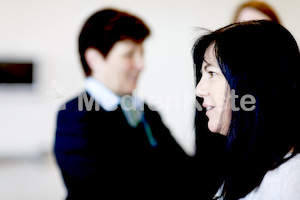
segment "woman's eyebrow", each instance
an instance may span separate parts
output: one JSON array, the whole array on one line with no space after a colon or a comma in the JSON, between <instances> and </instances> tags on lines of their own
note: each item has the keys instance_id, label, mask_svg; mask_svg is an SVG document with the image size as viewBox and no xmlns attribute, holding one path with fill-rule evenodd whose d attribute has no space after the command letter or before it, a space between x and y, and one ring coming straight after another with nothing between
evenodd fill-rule
<instances>
[{"instance_id":1,"label":"woman's eyebrow","mask_svg":"<svg viewBox=\"0 0 300 200\"><path fill-rule=\"evenodd\" d=\"M204 68L205 72L206 70L210 65L211 67L211 64L209 63L204 59L202 60L206 63L203 68ZM203 69L201 68L200 72L203 73Z\"/></svg>"}]
</instances>

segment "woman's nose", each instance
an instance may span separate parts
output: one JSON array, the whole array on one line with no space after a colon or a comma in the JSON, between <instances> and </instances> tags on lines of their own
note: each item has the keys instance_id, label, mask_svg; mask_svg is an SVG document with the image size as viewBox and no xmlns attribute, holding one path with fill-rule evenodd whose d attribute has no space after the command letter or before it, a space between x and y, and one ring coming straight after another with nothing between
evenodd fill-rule
<instances>
[{"instance_id":1,"label":"woman's nose","mask_svg":"<svg viewBox=\"0 0 300 200\"><path fill-rule=\"evenodd\" d=\"M203 80L201 79L199 83L197 84L195 92L198 97L204 98L204 97L209 95L209 91L207 83Z\"/></svg>"}]
</instances>

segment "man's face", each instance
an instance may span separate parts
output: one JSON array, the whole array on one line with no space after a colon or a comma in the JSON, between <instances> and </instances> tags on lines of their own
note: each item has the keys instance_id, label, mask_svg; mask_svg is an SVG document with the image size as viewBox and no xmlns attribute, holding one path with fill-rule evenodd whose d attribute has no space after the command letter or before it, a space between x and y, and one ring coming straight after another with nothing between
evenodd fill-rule
<instances>
[{"instance_id":1,"label":"man's face","mask_svg":"<svg viewBox=\"0 0 300 200\"><path fill-rule=\"evenodd\" d=\"M96 66L92 67L92 76L103 83L107 87L115 93L120 96L128 94L132 94L137 85L138 78L144 66L143 55L143 48L142 43L136 43L131 40L123 40L115 43L111 50L109 52L106 58L101 55L102 59Z\"/></svg>"}]
</instances>

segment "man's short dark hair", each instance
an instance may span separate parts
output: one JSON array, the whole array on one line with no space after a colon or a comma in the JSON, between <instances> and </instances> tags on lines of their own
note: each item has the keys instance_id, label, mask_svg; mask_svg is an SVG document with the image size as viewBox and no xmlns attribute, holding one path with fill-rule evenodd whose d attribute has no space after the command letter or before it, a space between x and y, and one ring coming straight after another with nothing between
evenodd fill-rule
<instances>
[{"instance_id":1,"label":"man's short dark hair","mask_svg":"<svg viewBox=\"0 0 300 200\"><path fill-rule=\"evenodd\" d=\"M84 54L87 48L91 47L97 49L105 58L115 43L122 40L128 39L132 40L137 43L141 43L150 33L149 29L142 20L128 13L120 11L113 9L106 9L97 12L92 15L85 23L81 31L79 38L79 51L83 68L86 75L87 76L91 75L91 70L86 61Z\"/></svg>"}]
</instances>

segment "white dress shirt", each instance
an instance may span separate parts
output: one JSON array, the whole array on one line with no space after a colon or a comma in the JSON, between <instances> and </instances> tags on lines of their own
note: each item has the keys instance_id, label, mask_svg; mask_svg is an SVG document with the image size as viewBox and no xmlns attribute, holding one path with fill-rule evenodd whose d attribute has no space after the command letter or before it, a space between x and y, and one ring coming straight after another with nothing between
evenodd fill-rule
<instances>
[{"instance_id":1,"label":"white dress shirt","mask_svg":"<svg viewBox=\"0 0 300 200\"><path fill-rule=\"evenodd\" d=\"M105 86L99 81L92 77L87 77L85 83L85 89L105 111L114 111L120 103L121 99L121 97L112 92L112 91Z\"/></svg>"}]
</instances>

